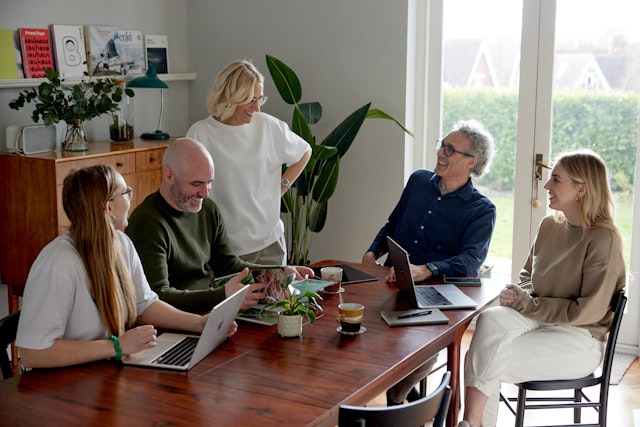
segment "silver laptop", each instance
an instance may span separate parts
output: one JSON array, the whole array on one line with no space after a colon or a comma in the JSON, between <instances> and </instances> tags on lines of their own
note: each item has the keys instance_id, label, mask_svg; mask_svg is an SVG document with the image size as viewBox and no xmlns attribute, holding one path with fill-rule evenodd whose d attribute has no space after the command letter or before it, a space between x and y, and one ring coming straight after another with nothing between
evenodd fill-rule
<instances>
[{"instance_id":1,"label":"silver laptop","mask_svg":"<svg viewBox=\"0 0 640 427\"><path fill-rule=\"evenodd\" d=\"M389 251L396 278L396 284L403 296L409 300L414 307L423 308L456 309L474 308L478 305L474 301L454 285L449 284L427 285L422 285L416 286L413 280L410 270L410 266L408 253L397 243L391 238L387 236Z\"/></svg>"},{"instance_id":2,"label":"silver laptop","mask_svg":"<svg viewBox=\"0 0 640 427\"><path fill-rule=\"evenodd\" d=\"M250 286L246 286L215 306L210 313L208 320L200 336L175 333L164 333L158 336L156 346L123 358L123 364L180 370L189 370L207 356L222 343L226 340L230 326L234 321L246 294Z\"/></svg>"}]
</instances>

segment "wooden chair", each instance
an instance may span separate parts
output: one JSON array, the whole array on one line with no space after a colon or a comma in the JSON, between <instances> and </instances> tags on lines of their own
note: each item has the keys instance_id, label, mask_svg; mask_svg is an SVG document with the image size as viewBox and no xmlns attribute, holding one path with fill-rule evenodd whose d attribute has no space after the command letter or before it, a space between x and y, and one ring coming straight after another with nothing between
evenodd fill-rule
<instances>
[{"instance_id":1,"label":"wooden chair","mask_svg":"<svg viewBox=\"0 0 640 427\"><path fill-rule=\"evenodd\" d=\"M340 406L338 427L415 427L433 420L433 427L440 427L444 425L451 398L451 389L449 385L451 373L447 371L443 376L442 380L437 389L427 396L407 404L388 407L378 407Z\"/></svg>"},{"instance_id":2,"label":"wooden chair","mask_svg":"<svg viewBox=\"0 0 640 427\"><path fill-rule=\"evenodd\" d=\"M603 363L594 373L582 378L569 380L531 381L515 384L518 388L518 398L507 398L500 393L500 399L506 404L508 408L516 417L515 426L520 427L524 425L525 409L574 408L574 425L598 427L606 427L609 384L614 354L617 338L627 300L623 292L614 294L611 303L614 316L606 345ZM574 390L574 397L527 397L527 390L548 391ZM581 408L593 407L598 413L599 420L597 424L581 424ZM599 400L591 401L581 389L594 386L600 386ZM516 410L508 403L517 401ZM531 404L527 402L537 402Z\"/></svg>"},{"instance_id":3,"label":"wooden chair","mask_svg":"<svg viewBox=\"0 0 640 427\"><path fill-rule=\"evenodd\" d=\"M11 314L0 320L0 366L3 379L7 379L13 376L13 368L12 364L15 364L15 360L10 362L7 350L11 343L15 342L20 311Z\"/></svg>"}]
</instances>

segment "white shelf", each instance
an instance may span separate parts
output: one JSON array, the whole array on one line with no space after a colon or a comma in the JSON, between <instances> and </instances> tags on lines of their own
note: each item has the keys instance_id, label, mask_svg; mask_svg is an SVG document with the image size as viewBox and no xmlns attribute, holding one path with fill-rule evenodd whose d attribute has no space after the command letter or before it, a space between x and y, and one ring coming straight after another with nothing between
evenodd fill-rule
<instances>
[{"instance_id":1,"label":"white shelf","mask_svg":"<svg viewBox=\"0 0 640 427\"><path fill-rule=\"evenodd\" d=\"M37 87L40 83L48 81L46 78L24 78L22 79L12 79L0 80L0 89L5 88L20 88ZM178 73L176 74L158 74L158 77L165 82L172 81L181 81L196 80L196 73ZM79 83L83 78L78 77L64 78L64 83L71 84ZM115 75L107 77L115 78L119 80L129 80L140 76ZM100 78L100 76L95 76L91 78Z\"/></svg>"}]
</instances>

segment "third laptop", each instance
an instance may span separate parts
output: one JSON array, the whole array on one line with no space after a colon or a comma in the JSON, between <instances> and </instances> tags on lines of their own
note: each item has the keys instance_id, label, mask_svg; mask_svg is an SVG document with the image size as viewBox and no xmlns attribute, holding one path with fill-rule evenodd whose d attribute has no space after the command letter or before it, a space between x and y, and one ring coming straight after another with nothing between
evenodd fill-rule
<instances>
[{"instance_id":1,"label":"third laptop","mask_svg":"<svg viewBox=\"0 0 640 427\"><path fill-rule=\"evenodd\" d=\"M474 308L478 305L472 299L454 285L447 284L429 285L422 285L416 286L411 275L408 253L396 242L391 238L387 236L389 251L396 278L396 284L403 296L409 300L415 307L421 308L457 309L470 308Z\"/></svg>"}]
</instances>

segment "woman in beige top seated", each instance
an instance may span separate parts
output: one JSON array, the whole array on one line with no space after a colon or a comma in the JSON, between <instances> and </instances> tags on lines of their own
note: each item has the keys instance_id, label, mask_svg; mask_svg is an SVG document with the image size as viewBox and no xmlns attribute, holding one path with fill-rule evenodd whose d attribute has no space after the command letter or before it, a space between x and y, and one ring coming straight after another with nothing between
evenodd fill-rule
<instances>
[{"instance_id":1,"label":"woman in beige top seated","mask_svg":"<svg viewBox=\"0 0 640 427\"><path fill-rule=\"evenodd\" d=\"M613 221L613 206L606 165L598 155L589 150L577 150L560 155L545 186L549 194L549 207L557 211L542 220L528 258L520 274L521 285L507 285L500 295L500 306L493 307L480 314L465 362L465 398L464 419L458 427L481 426L490 427L496 425L500 386L501 382L516 383L532 380L573 379L592 373L602 360L605 341L613 318L609 303L614 293L625 287L625 267L623 259L621 236Z\"/></svg>"}]
</instances>

